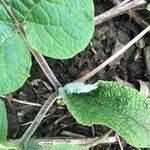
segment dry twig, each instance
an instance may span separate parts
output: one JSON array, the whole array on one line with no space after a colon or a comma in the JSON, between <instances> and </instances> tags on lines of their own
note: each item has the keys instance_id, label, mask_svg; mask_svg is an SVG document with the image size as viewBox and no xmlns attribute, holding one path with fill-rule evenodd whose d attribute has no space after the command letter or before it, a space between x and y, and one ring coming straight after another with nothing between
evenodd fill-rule
<instances>
[{"instance_id":1,"label":"dry twig","mask_svg":"<svg viewBox=\"0 0 150 150\"><path fill-rule=\"evenodd\" d=\"M83 145L87 143L91 143L89 142L94 141L99 138L95 137L96 138L72 138L60 137L62 138L56 137L58 138L43 139L35 139L35 141L39 144L43 146L51 144L65 143L76 144ZM111 136L109 137L104 140L99 142L99 144L109 144L117 142L117 138L115 136Z\"/></svg>"},{"instance_id":2,"label":"dry twig","mask_svg":"<svg viewBox=\"0 0 150 150\"><path fill-rule=\"evenodd\" d=\"M144 0L134 0L128 3L123 4L125 5L118 5L107 11L103 13L98 16L96 16L94 20L96 22L93 24L98 25L113 18L114 17L121 15L128 12L128 11L135 10L140 8L146 4L146 1Z\"/></svg>"},{"instance_id":3,"label":"dry twig","mask_svg":"<svg viewBox=\"0 0 150 150\"><path fill-rule=\"evenodd\" d=\"M121 141L117 133L115 134L118 142L121 150L125 150L124 149L122 145Z\"/></svg>"},{"instance_id":4,"label":"dry twig","mask_svg":"<svg viewBox=\"0 0 150 150\"><path fill-rule=\"evenodd\" d=\"M14 102L22 104L27 105L33 106L42 107L42 105L37 103L33 103L29 102L16 99L12 98L11 100ZM6 99L8 97L4 96L0 96L0 98L2 98Z\"/></svg>"}]
</instances>

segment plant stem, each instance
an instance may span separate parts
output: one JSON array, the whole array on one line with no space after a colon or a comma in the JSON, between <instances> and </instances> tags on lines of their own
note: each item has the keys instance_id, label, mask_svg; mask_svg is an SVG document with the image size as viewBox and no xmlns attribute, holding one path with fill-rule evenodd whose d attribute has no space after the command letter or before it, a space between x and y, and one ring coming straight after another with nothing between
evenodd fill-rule
<instances>
[{"instance_id":1,"label":"plant stem","mask_svg":"<svg viewBox=\"0 0 150 150\"><path fill-rule=\"evenodd\" d=\"M93 147L104 142L113 131L113 130L110 129L109 131L105 133L102 137L100 137L95 140L90 142L91 143L83 144L83 145L89 148Z\"/></svg>"},{"instance_id":2,"label":"plant stem","mask_svg":"<svg viewBox=\"0 0 150 150\"><path fill-rule=\"evenodd\" d=\"M110 57L100 65L93 70L89 73L79 79L78 80L78 81L83 82L84 82L92 77L102 69L117 58L127 50L140 39L147 33L150 31L150 25L146 28L139 34L127 44L121 49L116 52L115 54Z\"/></svg>"},{"instance_id":3,"label":"plant stem","mask_svg":"<svg viewBox=\"0 0 150 150\"><path fill-rule=\"evenodd\" d=\"M12 98L11 99L12 101L18 103L26 105L34 106L38 107L42 107L42 105L38 103L34 103L20 100ZM5 96L0 95L0 98L7 99L7 97Z\"/></svg>"},{"instance_id":4,"label":"plant stem","mask_svg":"<svg viewBox=\"0 0 150 150\"><path fill-rule=\"evenodd\" d=\"M42 55L38 53L34 50L31 48L30 49L30 50L33 55L40 66L44 73L47 77L54 87L56 91L57 91L60 86L61 88L61 85L59 81L57 79L53 73L51 69L48 65L46 61Z\"/></svg>"},{"instance_id":5,"label":"plant stem","mask_svg":"<svg viewBox=\"0 0 150 150\"><path fill-rule=\"evenodd\" d=\"M129 11L128 13L129 17L133 18L134 21L138 24L144 28L148 26L150 24L145 20L144 19L144 18L139 15L138 12L134 11ZM113 3L118 5L122 5L124 2L124 4L130 0L124 0L122 3L121 0L113 0Z\"/></svg>"},{"instance_id":6,"label":"plant stem","mask_svg":"<svg viewBox=\"0 0 150 150\"><path fill-rule=\"evenodd\" d=\"M49 109L55 101L56 97L57 99L58 93L57 91L51 95L45 103L39 112L36 117L33 121L32 123L26 131L19 141L19 146L21 143L21 145L30 139L33 134L37 128L39 124L40 124L45 115Z\"/></svg>"},{"instance_id":7,"label":"plant stem","mask_svg":"<svg viewBox=\"0 0 150 150\"><path fill-rule=\"evenodd\" d=\"M130 2L123 4L122 2L122 5L118 5L107 11L99 15L94 18L94 22L95 26L100 24L111 19L115 17L123 14L128 12L129 11L133 10L138 9L146 4L146 1L144 0L134 0Z\"/></svg>"},{"instance_id":8,"label":"plant stem","mask_svg":"<svg viewBox=\"0 0 150 150\"><path fill-rule=\"evenodd\" d=\"M120 150L124 150L120 139L117 133L115 134L119 144L120 148Z\"/></svg>"},{"instance_id":9,"label":"plant stem","mask_svg":"<svg viewBox=\"0 0 150 150\"><path fill-rule=\"evenodd\" d=\"M35 142L42 146L45 146L54 144L58 144L63 143L83 145L84 144L91 143L91 141L94 141L98 139L98 137L82 138L76 138L58 137L54 138L56 137L52 137L48 138L44 139L46 138L41 139L43 138L34 139ZM116 143L117 141L117 140L116 136L110 136L103 141L99 142L99 144L109 144ZM11 142L15 142L14 140L10 140Z\"/></svg>"}]
</instances>

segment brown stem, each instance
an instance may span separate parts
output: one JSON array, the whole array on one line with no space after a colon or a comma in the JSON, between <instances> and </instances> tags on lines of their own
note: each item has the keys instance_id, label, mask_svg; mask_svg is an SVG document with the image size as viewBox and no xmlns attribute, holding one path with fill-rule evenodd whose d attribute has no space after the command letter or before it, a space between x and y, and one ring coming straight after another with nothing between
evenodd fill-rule
<instances>
[{"instance_id":1,"label":"brown stem","mask_svg":"<svg viewBox=\"0 0 150 150\"><path fill-rule=\"evenodd\" d=\"M48 65L46 61L42 55L38 53L34 50L31 48L30 49L30 50L33 55L40 66L44 73L52 84L54 86L55 90L58 90L59 87L61 87L61 85L59 81L57 79L53 73L51 69Z\"/></svg>"},{"instance_id":2,"label":"brown stem","mask_svg":"<svg viewBox=\"0 0 150 150\"><path fill-rule=\"evenodd\" d=\"M42 146L45 146L55 144L66 143L73 144L84 145L88 143L92 143L91 142L96 140L100 138L99 137L83 138L75 138L59 137L51 137L53 138L48 138L44 139L46 138L42 139L43 138L34 139L35 142ZM109 137L102 141L101 139L99 142L99 144L111 144L117 142L117 140L116 136L111 136ZM10 140L10 142L14 142L14 140Z\"/></svg>"},{"instance_id":3,"label":"brown stem","mask_svg":"<svg viewBox=\"0 0 150 150\"><path fill-rule=\"evenodd\" d=\"M111 19L115 17L123 14L128 12L129 11L133 10L138 9L146 4L146 1L144 0L134 0L130 2L123 5L120 5L116 6L109 10L103 13L98 16L95 17L94 22L95 26L100 24Z\"/></svg>"},{"instance_id":4,"label":"brown stem","mask_svg":"<svg viewBox=\"0 0 150 150\"><path fill-rule=\"evenodd\" d=\"M150 24L148 22L144 20L144 18L139 15L138 12L134 11L129 11L128 14L131 18L133 18L134 21L138 24L144 28L148 26ZM113 3L119 5L123 4L122 3L121 0L113 0Z\"/></svg>"},{"instance_id":5,"label":"brown stem","mask_svg":"<svg viewBox=\"0 0 150 150\"><path fill-rule=\"evenodd\" d=\"M84 144L83 145L89 148L93 147L104 142L113 131L113 130L110 129L110 130L100 137L95 140L88 143Z\"/></svg>"},{"instance_id":6,"label":"brown stem","mask_svg":"<svg viewBox=\"0 0 150 150\"><path fill-rule=\"evenodd\" d=\"M45 103L39 112L36 117L33 121L32 123L26 131L19 141L19 145L22 146L23 143L29 140L37 128L38 126L41 122L47 112L52 105L55 101L56 97L57 99L58 93L57 91L51 95Z\"/></svg>"}]
</instances>

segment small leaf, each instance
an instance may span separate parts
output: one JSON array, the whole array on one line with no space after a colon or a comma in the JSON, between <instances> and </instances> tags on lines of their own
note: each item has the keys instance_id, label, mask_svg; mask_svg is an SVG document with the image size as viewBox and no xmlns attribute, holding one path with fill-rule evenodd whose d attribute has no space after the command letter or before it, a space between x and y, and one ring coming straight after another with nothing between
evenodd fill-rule
<instances>
[{"instance_id":1,"label":"small leaf","mask_svg":"<svg viewBox=\"0 0 150 150\"><path fill-rule=\"evenodd\" d=\"M100 124L105 125L111 128L117 132L121 136L130 144L136 147L150 148L150 100L144 97L141 93L136 90L114 82L103 81L99 81L95 84L97 84L97 89L93 90L88 93L79 93L81 94L70 93L64 88L59 89L60 94L63 98L69 110L79 123L90 126L94 124ZM74 86L74 83L71 84Z\"/></svg>"},{"instance_id":2,"label":"small leaf","mask_svg":"<svg viewBox=\"0 0 150 150\"><path fill-rule=\"evenodd\" d=\"M92 36L94 29L94 13L93 0L21 0L23 1L17 0L12 0L9 2L13 12L15 16L20 22L24 28L28 40L32 47L37 51L42 54L53 58L62 59L70 58L85 48L89 42Z\"/></svg>"},{"instance_id":3,"label":"small leaf","mask_svg":"<svg viewBox=\"0 0 150 150\"><path fill-rule=\"evenodd\" d=\"M83 146L70 144L56 144L54 145L50 145L42 148L41 150L87 150L89 149Z\"/></svg>"},{"instance_id":4,"label":"small leaf","mask_svg":"<svg viewBox=\"0 0 150 150\"><path fill-rule=\"evenodd\" d=\"M67 84L64 88L66 92L67 91L69 93L79 93L77 94L82 93L87 93L97 88L97 84L89 84L87 85L82 82L74 82L76 83L71 83Z\"/></svg>"},{"instance_id":5,"label":"small leaf","mask_svg":"<svg viewBox=\"0 0 150 150\"><path fill-rule=\"evenodd\" d=\"M7 138L7 116L4 102L1 100L0 101L0 143L2 143L6 142Z\"/></svg>"}]
</instances>

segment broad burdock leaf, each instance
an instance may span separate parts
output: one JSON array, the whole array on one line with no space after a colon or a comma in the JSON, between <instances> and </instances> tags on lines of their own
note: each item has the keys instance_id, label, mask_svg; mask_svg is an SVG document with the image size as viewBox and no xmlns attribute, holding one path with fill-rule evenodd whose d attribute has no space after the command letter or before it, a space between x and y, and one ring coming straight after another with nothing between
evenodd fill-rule
<instances>
[{"instance_id":1,"label":"broad burdock leaf","mask_svg":"<svg viewBox=\"0 0 150 150\"><path fill-rule=\"evenodd\" d=\"M8 3L11 5L13 13L16 17L21 23L25 30L27 38L32 47L38 52L46 56L59 59L65 59L70 58L74 56L86 47L90 40L94 30L94 13L93 0L12 0Z\"/></svg>"},{"instance_id":2,"label":"broad burdock leaf","mask_svg":"<svg viewBox=\"0 0 150 150\"><path fill-rule=\"evenodd\" d=\"M15 25L13 21L9 16L3 5L0 2L0 95L3 95L14 91L21 87L29 75L30 68L31 64L31 60L30 55L28 51L27 47L21 37L18 33L16 29Z\"/></svg>"},{"instance_id":3,"label":"broad burdock leaf","mask_svg":"<svg viewBox=\"0 0 150 150\"><path fill-rule=\"evenodd\" d=\"M1 100L0 101L0 143L5 143L7 139L7 116L4 102Z\"/></svg>"},{"instance_id":4,"label":"broad burdock leaf","mask_svg":"<svg viewBox=\"0 0 150 150\"><path fill-rule=\"evenodd\" d=\"M55 145L51 145L44 147L41 149L39 150L87 150L89 149L83 146L70 144L53 144Z\"/></svg>"},{"instance_id":5,"label":"broad burdock leaf","mask_svg":"<svg viewBox=\"0 0 150 150\"><path fill-rule=\"evenodd\" d=\"M82 93L77 93L71 92L65 87L59 89L60 94L63 98L69 110L79 123L90 126L94 124L100 124L105 125L111 128L115 131L121 136L130 144L136 147L146 148L150 148L150 99L145 98L141 93L136 90L112 81L111 82L105 81L98 81L96 84L98 88L92 90L88 93L84 93L83 88L82 89ZM76 83L72 83L72 87L76 86Z\"/></svg>"}]
</instances>

